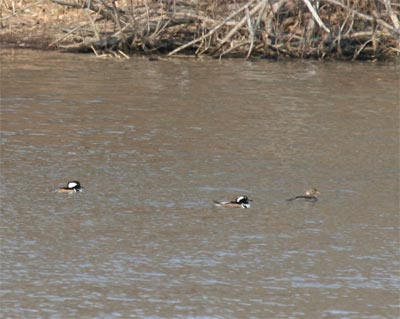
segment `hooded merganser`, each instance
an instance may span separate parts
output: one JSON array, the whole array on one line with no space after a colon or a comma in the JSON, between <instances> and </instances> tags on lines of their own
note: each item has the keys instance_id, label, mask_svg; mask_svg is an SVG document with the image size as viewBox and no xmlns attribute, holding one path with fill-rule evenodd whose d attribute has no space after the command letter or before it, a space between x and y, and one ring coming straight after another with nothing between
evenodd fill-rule
<instances>
[{"instance_id":1,"label":"hooded merganser","mask_svg":"<svg viewBox=\"0 0 400 319\"><path fill-rule=\"evenodd\" d=\"M234 207L249 208L251 207L250 202L253 200L251 200L246 196L240 196L235 199L236 200L230 201L218 201L214 200L215 207L216 206Z\"/></svg>"},{"instance_id":2,"label":"hooded merganser","mask_svg":"<svg viewBox=\"0 0 400 319\"><path fill-rule=\"evenodd\" d=\"M55 192L60 193L67 193L71 194L77 192L82 192L83 188L81 186L79 181L69 181L67 185L67 187L63 188L56 189Z\"/></svg>"},{"instance_id":3,"label":"hooded merganser","mask_svg":"<svg viewBox=\"0 0 400 319\"><path fill-rule=\"evenodd\" d=\"M297 196L287 199L287 201L292 201L298 199L303 199L307 201L315 202L319 200L318 199L315 195L320 193L316 188L312 188L312 189L307 190L304 195Z\"/></svg>"}]
</instances>

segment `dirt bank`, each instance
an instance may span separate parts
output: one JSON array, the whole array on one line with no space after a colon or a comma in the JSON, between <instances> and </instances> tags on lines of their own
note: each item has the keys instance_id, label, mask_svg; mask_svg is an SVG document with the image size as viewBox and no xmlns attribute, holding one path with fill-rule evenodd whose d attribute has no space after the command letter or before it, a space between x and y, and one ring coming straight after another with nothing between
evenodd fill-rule
<instances>
[{"instance_id":1,"label":"dirt bank","mask_svg":"<svg viewBox=\"0 0 400 319\"><path fill-rule=\"evenodd\" d=\"M74 9L47 1L22 0L20 1L3 1L2 4L1 18L0 41L2 47L18 47L22 48L47 49L57 48L51 45L51 43L64 36L66 30L75 26L85 20L85 14L80 10ZM65 43L70 44L74 43L74 38L68 38Z\"/></svg>"}]
</instances>

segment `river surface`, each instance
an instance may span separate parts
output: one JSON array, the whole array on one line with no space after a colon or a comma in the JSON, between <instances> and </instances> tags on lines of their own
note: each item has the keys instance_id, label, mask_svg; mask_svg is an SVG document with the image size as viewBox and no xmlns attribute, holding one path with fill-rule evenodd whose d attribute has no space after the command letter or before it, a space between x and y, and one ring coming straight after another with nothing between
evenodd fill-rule
<instances>
[{"instance_id":1,"label":"river surface","mask_svg":"<svg viewBox=\"0 0 400 319\"><path fill-rule=\"evenodd\" d=\"M400 264L399 243L399 69L395 64L361 63L280 62L260 61L256 62L177 59L154 61L138 57L129 60L101 59L94 56L49 52L1 50L1 318L144 318L153 319L176 318L202 319L221 318L295 318L374 319L399 317ZM250 209L213 207L213 199L229 200L239 195L246 195L254 200ZM303 194L310 186L320 189L319 202L285 201L290 197ZM66 186L68 180L80 180L84 192L71 195L53 193L54 188Z\"/></svg>"}]
</instances>

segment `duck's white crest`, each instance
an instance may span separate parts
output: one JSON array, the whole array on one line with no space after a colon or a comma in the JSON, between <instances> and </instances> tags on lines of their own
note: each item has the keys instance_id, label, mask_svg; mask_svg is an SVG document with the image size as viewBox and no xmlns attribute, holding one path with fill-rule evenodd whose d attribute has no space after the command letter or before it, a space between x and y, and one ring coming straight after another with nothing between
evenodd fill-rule
<instances>
[{"instance_id":1,"label":"duck's white crest","mask_svg":"<svg viewBox=\"0 0 400 319\"><path fill-rule=\"evenodd\" d=\"M69 188L73 188L79 185L75 182L68 182L67 188L68 187Z\"/></svg>"}]
</instances>

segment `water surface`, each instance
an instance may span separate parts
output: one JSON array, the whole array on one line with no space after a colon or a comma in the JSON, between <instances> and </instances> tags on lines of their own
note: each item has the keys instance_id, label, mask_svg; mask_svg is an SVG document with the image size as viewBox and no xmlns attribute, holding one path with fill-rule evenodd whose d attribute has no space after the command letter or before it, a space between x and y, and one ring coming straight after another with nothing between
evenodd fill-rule
<instances>
[{"instance_id":1,"label":"water surface","mask_svg":"<svg viewBox=\"0 0 400 319\"><path fill-rule=\"evenodd\" d=\"M188 60L150 61L142 57L124 61L98 59L92 56L45 52L2 50L1 55L1 312L4 318L352 318L399 318L399 274L399 71L394 64L293 62ZM254 199L251 209L220 209L212 206L212 199L229 199L242 194ZM287 198L303 193L308 187L316 187L322 192L317 203L287 202ZM66 196L52 192L55 188L64 186L68 180L79 180L85 188L83 193Z\"/></svg>"}]
</instances>

